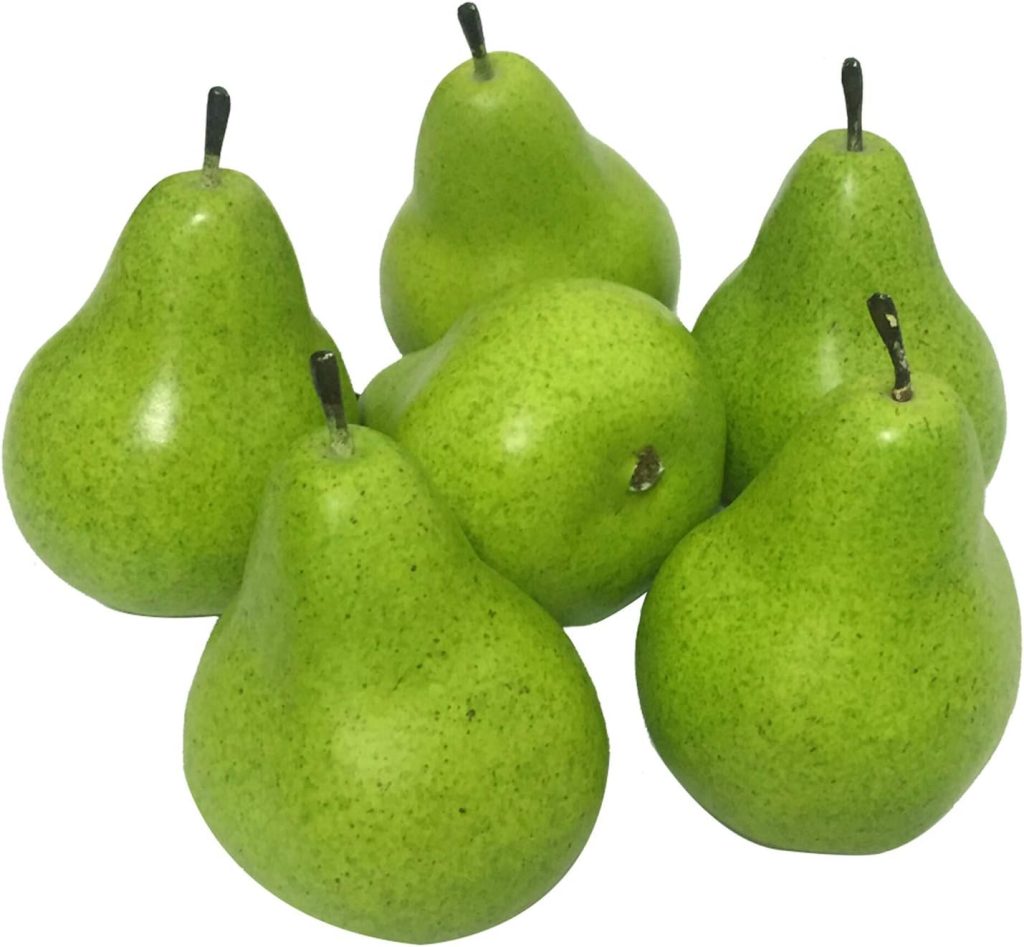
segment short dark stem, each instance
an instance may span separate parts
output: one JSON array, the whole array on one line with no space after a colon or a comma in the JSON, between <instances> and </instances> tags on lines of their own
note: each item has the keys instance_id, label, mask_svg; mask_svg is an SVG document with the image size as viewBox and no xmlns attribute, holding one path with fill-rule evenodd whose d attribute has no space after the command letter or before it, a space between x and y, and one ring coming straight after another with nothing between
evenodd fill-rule
<instances>
[{"instance_id":1,"label":"short dark stem","mask_svg":"<svg viewBox=\"0 0 1024 947\"><path fill-rule=\"evenodd\" d=\"M659 481L664 471L664 467L657 452L653 446L648 445L637 454L636 463L630 481L629 488L630 492L646 492L655 486Z\"/></svg>"},{"instance_id":2,"label":"short dark stem","mask_svg":"<svg viewBox=\"0 0 1024 947\"><path fill-rule=\"evenodd\" d=\"M327 422L333 450L340 456L350 456L353 452L351 433L348 428L344 408L340 372L336 355L331 350L321 350L313 353L310 358L310 368L314 386L321 403Z\"/></svg>"},{"instance_id":3,"label":"short dark stem","mask_svg":"<svg viewBox=\"0 0 1024 947\"><path fill-rule=\"evenodd\" d=\"M493 77L493 69L487 53L480 13L475 3L469 2L461 4L458 8L458 18L473 57L475 74L479 79L488 80Z\"/></svg>"},{"instance_id":4,"label":"short dark stem","mask_svg":"<svg viewBox=\"0 0 1024 947\"><path fill-rule=\"evenodd\" d=\"M209 178L214 179L219 168L220 158L230 111L230 96L224 88L216 86L209 90L207 102L204 160L203 168Z\"/></svg>"},{"instance_id":5,"label":"short dark stem","mask_svg":"<svg viewBox=\"0 0 1024 947\"><path fill-rule=\"evenodd\" d=\"M910 370L905 351L903 338L896 307L891 297L881 293L876 293L868 299L867 305L875 327L889 353L895 372L895 379L891 397L898 402L906 402L911 400L913 396Z\"/></svg>"},{"instance_id":6,"label":"short dark stem","mask_svg":"<svg viewBox=\"0 0 1024 947\"><path fill-rule=\"evenodd\" d=\"M842 69L842 79L847 115L847 150L853 152L863 151L862 109L863 101L863 75L859 61L854 58L849 58L844 61Z\"/></svg>"}]
</instances>

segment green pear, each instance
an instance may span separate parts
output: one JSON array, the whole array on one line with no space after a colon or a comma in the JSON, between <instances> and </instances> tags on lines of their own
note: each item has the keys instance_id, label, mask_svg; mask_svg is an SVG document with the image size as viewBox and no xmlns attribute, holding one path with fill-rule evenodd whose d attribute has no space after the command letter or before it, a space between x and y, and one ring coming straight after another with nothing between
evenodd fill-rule
<instances>
[{"instance_id":1,"label":"green pear","mask_svg":"<svg viewBox=\"0 0 1024 947\"><path fill-rule=\"evenodd\" d=\"M917 836L945 814L982 769L1001 737L1017 692L1020 663L1020 617L1009 565L984 513L984 467L970 414L952 386L924 373L911 380L891 299L875 296L869 303L898 365L894 390L866 381L849 382L829 394L733 505L685 538L662 567L645 602L636 647L636 675L642 708L654 746L679 782L714 816L747 839L778 848L835 853L873 853L893 848Z\"/></svg>"},{"instance_id":2,"label":"green pear","mask_svg":"<svg viewBox=\"0 0 1024 947\"><path fill-rule=\"evenodd\" d=\"M858 61L847 60L842 71L849 118L847 130L826 132L810 145L789 173L767 215L748 259L728 277L703 309L693 330L722 384L730 426L725 479L725 500L736 497L788 439L800 420L830 389L871 372L874 362L870 326L856 316L863 302L879 284L889 287L907 315L904 329L918 368L946 380L964 401L977 431L986 478L991 478L999 457L1005 429L1005 403L998 366L986 334L953 288L940 262L925 213L903 158L888 141L862 131L860 119L862 84Z\"/></svg>"},{"instance_id":3,"label":"green pear","mask_svg":"<svg viewBox=\"0 0 1024 947\"><path fill-rule=\"evenodd\" d=\"M194 799L216 837L247 872L283 900L329 923L374 936L418 943L460 937L499 923L529 906L557 883L580 853L598 814L607 775L608 751L604 720L591 682L567 635L540 607L478 559L447 507L436 497L416 463L390 439L365 427L346 427L331 353L316 353L312 360L330 428L301 438L272 473L259 515L240 593L214 628L189 696L185 725L185 771Z\"/></svg>"},{"instance_id":4,"label":"green pear","mask_svg":"<svg viewBox=\"0 0 1024 947\"><path fill-rule=\"evenodd\" d=\"M598 277L639 288L674 308L679 282L679 245L673 224L665 205L634 169L614 151L588 134L560 92L533 63L513 53L487 53L475 4L466 3L458 11L474 58L453 70L434 91L422 123L416 153L413 189L389 231L380 267L381 305L392 337L403 354L433 344L467 308L512 285L547 277Z\"/></svg>"},{"instance_id":5,"label":"green pear","mask_svg":"<svg viewBox=\"0 0 1024 947\"><path fill-rule=\"evenodd\" d=\"M72 585L113 608L152 615L219 614L237 590L260 494L269 470L297 436L319 424L302 366L310 349L334 345L310 311L296 256L272 204L250 177L218 167L229 108L228 94L217 86L208 97L206 157L203 170L176 174L155 185L132 214L94 291L76 317L47 342L26 367L13 396L3 443L3 470L12 511L27 541L50 568ZM354 407L354 395L346 378L346 395Z\"/></svg>"},{"instance_id":6,"label":"green pear","mask_svg":"<svg viewBox=\"0 0 1024 947\"><path fill-rule=\"evenodd\" d=\"M718 507L725 447L725 414L717 385L688 332L666 306L634 289L596 279L542 281L514 288L469 310L438 343L393 363L371 382L360 401L366 423L394 437L420 461L438 492L448 501L482 558L529 593L563 624L586 624L610 615L645 591L664 558L684 534Z\"/></svg>"}]
</instances>

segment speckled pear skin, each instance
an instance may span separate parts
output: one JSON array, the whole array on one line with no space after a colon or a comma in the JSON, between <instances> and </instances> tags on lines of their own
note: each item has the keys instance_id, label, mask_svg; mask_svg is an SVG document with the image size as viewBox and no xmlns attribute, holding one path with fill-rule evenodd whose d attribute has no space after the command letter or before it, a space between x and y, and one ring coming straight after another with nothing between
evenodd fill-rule
<instances>
[{"instance_id":1,"label":"speckled pear skin","mask_svg":"<svg viewBox=\"0 0 1024 947\"><path fill-rule=\"evenodd\" d=\"M685 533L717 508L724 460L725 419L721 396L690 334L664 305L634 289L598 280L550 280L518 287L472 309L437 343L388 367L369 384L360 401L366 423L398 439L422 464L436 489L448 501L480 556L530 594L564 625L587 624L608 616L644 592L662 561ZM629 491L638 453L649 445L655 448L665 469L659 481L646 492Z\"/></svg>"},{"instance_id":2,"label":"speckled pear skin","mask_svg":"<svg viewBox=\"0 0 1024 947\"><path fill-rule=\"evenodd\" d=\"M913 401L897 405L883 387L852 383L831 393L734 504L686 537L666 561L644 603L636 649L637 683L644 715L655 747L682 785L714 816L748 839L777 848L834 853L872 853L894 848L922 833L946 813L982 769L1001 737L1017 693L1020 662L1020 616L1009 566L983 511L984 472L973 427L963 403L947 384L916 372Z\"/></svg>"},{"instance_id":3,"label":"speckled pear skin","mask_svg":"<svg viewBox=\"0 0 1024 947\"><path fill-rule=\"evenodd\" d=\"M4 436L3 466L7 492L18 526L41 559L70 584L113 608L150 615L218 615L237 590L259 498L269 469L298 435L322 424L316 399L310 396L306 360L311 349L335 347L311 314L294 252L274 208L256 184L243 174L224 169L214 185L199 171L176 174L153 187L130 218L98 285L79 313L33 357L15 389ZM348 402L356 403L346 378Z\"/></svg>"},{"instance_id":4,"label":"speckled pear skin","mask_svg":"<svg viewBox=\"0 0 1024 947\"><path fill-rule=\"evenodd\" d=\"M607 735L594 688L568 637L541 608L478 559L447 508L435 496L414 461L382 434L353 425L354 453L349 459L332 454L322 433L304 437L270 477L240 594L215 627L190 692L185 721L185 770L193 796L214 834L245 870L280 898L329 923L378 937L423 944L463 936L504 921L544 895L570 867L587 840L601 804L608 765Z\"/></svg>"},{"instance_id":5,"label":"speckled pear skin","mask_svg":"<svg viewBox=\"0 0 1024 947\"><path fill-rule=\"evenodd\" d=\"M664 203L623 158L587 133L564 98L546 76L527 59L511 53L491 53L492 79L478 79L471 60L457 67L440 83L426 110L417 146L413 189L392 226L383 251L380 274L382 308L393 339L402 353L418 350L438 340L464 310L509 286L548 277L597 277L633 286L675 307L679 282L679 246L674 226Z\"/></svg>"},{"instance_id":6,"label":"speckled pear skin","mask_svg":"<svg viewBox=\"0 0 1024 947\"><path fill-rule=\"evenodd\" d=\"M787 440L802 416L836 385L871 373L877 364L877 344L870 321L863 319L863 300L882 287L900 302L901 322L915 368L945 378L964 400L977 430L986 477L991 478L999 458L1005 430L1005 398L996 358L982 327L963 303L943 270L924 211L904 161L891 143L865 132L863 153L846 151L846 130L826 132L811 144L793 167L768 213L749 258L723 284L706 305L693 330L722 384L730 426L725 479L725 499L735 498Z\"/></svg>"}]
</instances>

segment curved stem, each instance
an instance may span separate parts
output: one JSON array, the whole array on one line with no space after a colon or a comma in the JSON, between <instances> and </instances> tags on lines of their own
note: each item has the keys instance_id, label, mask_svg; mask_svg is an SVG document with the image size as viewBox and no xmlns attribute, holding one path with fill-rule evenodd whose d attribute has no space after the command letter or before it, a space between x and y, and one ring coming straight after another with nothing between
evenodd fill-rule
<instances>
[{"instance_id":1,"label":"curved stem","mask_svg":"<svg viewBox=\"0 0 1024 947\"><path fill-rule=\"evenodd\" d=\"M353 452L353 444L351 434L348 428L343 402L340 372L336 355L331 350L319 350L310 355L310 368L314 386L323 409L331 439L331 445L335 453L340 456L351 456Z\"/></svg>"},{"instance_id":2,"label":"curved stem","mask_svg":"<svg viewBox=\"0 0 1024 947\"><path fill-rule=\"evenodd\" d=\"M475 3L465 2L458 7L458 18L474 61L474 69L477 79L488 80L493 77L493 69L487 53L480 13Z\"/></svg>"},{"instance_id":3,"label":"curved stem","mask_svg":"<svg viewBox=\"0 0 1024 947\"><path fill-rule=\"evenodd\" d=\"M847 115L847 150L853 152L863 151L862 109L863 101L863 77L861 65L857 59L849 58L844 61L842 69L842 79Z\"/></svg>"},{"instance_id":4,"label":"curved stem","mask_svg":"<svg viewBox=\"0 0 1024 947\"><path fill-rule=\"evenodd\" d=\"M902 403L912 400L913 395L910 370L905 351L903 337L895 304L890 296L877 292L867 300L867 305L876 329L888 351L895 371L894 386L891 393L893 400Z\"/></svg>"},{"instance_id":5,"label":"curved stem","mask_svg":"<svg viewBox=\"0 0 1024 947\"><path fill-rule=\"evenodd\" d=\"M230 112L230 96L223 87L215 86L209 90L207 102L205 144L203 169L209 181L214 182L218 175L222 147Z\"/></svg>"}]
</instances>

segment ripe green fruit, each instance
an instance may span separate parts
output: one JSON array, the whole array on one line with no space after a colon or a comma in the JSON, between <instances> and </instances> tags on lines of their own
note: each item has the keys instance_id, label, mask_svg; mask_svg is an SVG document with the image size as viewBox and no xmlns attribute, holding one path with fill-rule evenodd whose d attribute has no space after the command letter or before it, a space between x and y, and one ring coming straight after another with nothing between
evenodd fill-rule
<instances>
[{"instance_id":1,"label":"ripe green fruit","mask_svg":"<svg viewBox=\"0 0 1024 947\"><path fill-rule=\"evenodd\" d=\"M679 244L669 213L657 195L623 158L588 134L556 87L532 62L512 53L486 53L476 6L464 3L458 10L474 58L449 73L434 92L424 117L417 147L413 189L391 228L381 259L380 282L383 311L394 342L404 354L436 342L464 311L509 286L546 277L597 277L633 286L674 307L679 283Z\"/></svg>"},{"instance_id":2,"label":"ripe green fruit","mask_svg":"<svg viewBox=\"0 0 1024 947\"><path fill-rule=\"evenodd\" d=\"M237 590L259 497L269 470L295 437L319 423L302 366L311 348L334 346L311 313L293 248L272 205L257 185L244 174L219 168L219 155L228 113L228 93L217 87L209 95L205 169L173 175L157 184L131 215L97 287L78 314L33 357L15 390L4 436L3 467L8 496L19 527L40 558L64 580L111 607L151 615L196 615L220 613ZM354 407L354 396L346 378L346 395Z\"/></svg>"},{"instance_id":3,"label":"ripe green fruit","mask_svg":"<svg viewBox=\"0 0 1024 947\"><path fill-rule=\"evenodd\" d=\"M644 592L664 558L687 531L718 508L725 443L725 415L717 386L690 334L667 308L639 291L613 283L584 279L543 281L517 287L473 308L438 342L395 363L372 380L360 400L366 423L394 437L421 462L435 489L449 503L482 558L544 605L563 624L586 624L609 615Z\"/></svg>"},{"instance_id":4,"label":"ripe green fruit","mask_svg":"<svg viewBox=\"0 0 1024 947\"><path fill-rule=\"evenodd\" d=\"M952 388L933 376L915 375L912 389L891 299L873 296L872 307L900 366L894 390L862 380L839 387L801 425L783 449L733 505L686 537L663 565L644 604L636 650L637 685L653 744L678 780L712 815L748 839L779 848L835 853L869 853L890 849L916 837L945 814L984 766L1000 739L1015 699L1020 667L1020 616L1009 566L983 511L985 478L976 435L967 410Z\"/></svg>"},{"instance_id":5,"label":"ripe green fruit","mask_svg":"<svg viewBox=\"0 0 1024 947\"><path fill-rule=\"evenodd\" d=\"M243 868L280 898L327 922L370 935L415 943L457 938L499 923L543 896L566 873L587 840L601 804L608 764L607 736L596 694L570 640L543 610L477 558L447 508L435 497L416 464L387 437L362 427L346 429L337 379L329 376L332 361L320 352L313 360L332 430L303 436L270 476L240 594L214 629L190 692L185 721L185 770L193 796L214 834Z\"/></svg>"}]
</instances>

